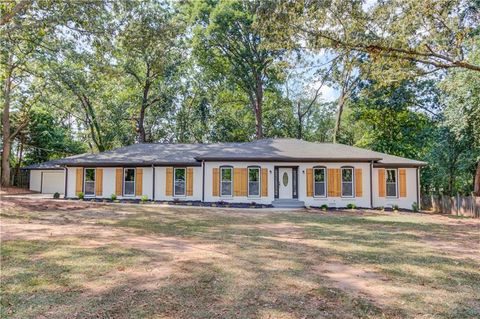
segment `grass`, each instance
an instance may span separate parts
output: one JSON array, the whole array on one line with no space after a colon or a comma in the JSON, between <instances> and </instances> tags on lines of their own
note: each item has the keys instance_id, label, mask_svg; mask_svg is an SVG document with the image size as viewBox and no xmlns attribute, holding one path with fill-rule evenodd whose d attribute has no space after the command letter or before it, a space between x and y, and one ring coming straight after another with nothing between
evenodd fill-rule
<instances>
[{"instance_id":1,"label":"grass","mask_svg":"<svg viewBox=\"0 0 480 319\"><path fill-rule=\"evenodd\" d=\"M2 212L2 256L0 318L70 317L143 318L398 318L410 317L475 318L480 316L480 289L479 222L471 219L451 219L446 217L407 213L293 211L214 209L133 205L93 205L68 211L45 207L40 211L30 208L11 206Z\"/></svg>"}]
</instances>

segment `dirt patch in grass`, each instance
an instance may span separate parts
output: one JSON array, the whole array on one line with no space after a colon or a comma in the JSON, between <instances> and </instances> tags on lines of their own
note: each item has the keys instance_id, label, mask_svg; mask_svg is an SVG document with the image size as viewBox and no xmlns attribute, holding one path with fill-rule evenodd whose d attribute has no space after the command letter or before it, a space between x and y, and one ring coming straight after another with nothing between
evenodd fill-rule
<instances>
[{"instance_id":1,"label":"dirt patch in grass","mask_svg":"<svg viewBox=\"0 0 480 319\"><path fill-rule=\"evenodd\" d=\"M479 221L409 213L382 213L371 211L324 212L311 210L243 210L140 205L122 205L68 201L42 200L36 205L9 199L9 204L2 207L1 234L1 253L2 257L0 317L22 318L244 318L403 318L408 317L473 318L480 316L480 263L478 259Z\"/></svg>"}]
</instances>

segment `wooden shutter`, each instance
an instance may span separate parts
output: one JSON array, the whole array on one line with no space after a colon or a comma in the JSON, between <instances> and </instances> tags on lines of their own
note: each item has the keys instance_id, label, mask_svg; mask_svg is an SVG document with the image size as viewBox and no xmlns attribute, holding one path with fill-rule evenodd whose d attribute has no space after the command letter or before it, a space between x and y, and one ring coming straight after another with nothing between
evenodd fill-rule
<instances>
[{"instance_id":1,"label":"wooden shutter","mask_svg":"<svg viewBox=\"0 0 480 319\"><path fill-rule=\"evenodd\" d=\"M313 169L311 168L307 168L306 171L306 187L307 197L313 197Z\"/></svg>"},{"instance_id":2,"label":"wooden shutter","mask_svg":"<svg viewBox=\"0 0 480 319\"><path fill-rule=\"evenodd\" d=\"M79 193L83 191L83 168L77 168L76 171L76 193L77 197Z\"/></svg>"},{"instance_id":3,"label":"wooden shutter","mask_svg":"<svg viewBox=\"0 0 480 319\"><path fill-rule=\"evenodd\" d=\"M136 168L135 173L135 195L138 196L142 196L143 194L143 169L141 168Z\"/></svg>"},{"instance_id":4,"label":"wooden shutter","mask_svg":"<svg viewBox=\"0 0 480 319\"><path fill-rule=\"evenodd\" d=\"M328 169L327 172L327 179L328 197L335 197L335 169Z\"/></svg>"},{"instance_id":5,"label":"wooden shutter","mask_svg":"<svg viewBox=\"0 0 480 319\"><path fill-rule=\"evenodd\" d=\"M95 175L96 181L95 180L96 188L96 196L102 196L103 194L103 169L98 169L97 167Z\"/></svg>"},{"instance_id":6,"label":"wooden shutter","mask_svg":"<svg viewBox=\"0 0 480 319\"><path fill-rule=\"evenodd\" d=\"M363 184L362 173L362 169L358 168L356 169L355 170L355 196L358 197L362 197L363 195Z\"/></svg>"},{"instance_id":7,"label":"wooden shutter","mask_svg":"<svg viewBox=\"0 0 480 319\"><path fill-rule=\"evenodd\" d=\"M379 169L378 170L378 185L379 197L385 197L385 189L386 185L385 180L385 169L381 168Z\"/></svg>"},{"instance_id":8,"label":"wooden shutter","mask_svg":"<svg viewBox=\"0 0 480 319\"><path fill-rule=\"evenodd\" d=\"M123 169L121 168L117 168L116 170L115 189L115 193L117 196L121 196L123 192L122 193L123 177Z\"/></svg>"},{"instance_id":9,"label":"wooden shutter","mask_svg":"<svg viewBox=\"0 0 480 319\"><path fill-rule=\"evenodd\" d=\"M248 196L248 169L246 168L242 168L240 169L241 173L241 195L239 196Z\"/></svg>"},{"instance_id":10,"label":"wooden shutter","mask_svg":"<svg viewBox=\"0 0 480 319\"><path fill-rule=\"evenodd\" d=\"M193 169L194 168L191 167L187 168L186 185L186 195L189 196L193 196Z\"/></svg>"},{"instance_id":11,"label":"wooden shutter","mask_svg":"<svg viewBox=\"0 0 480 319\"><path fill-rule=\"evenodd\" d=\"M405 197L407 196L406 177L406 169L399 169L399 191L400 197Z\"/></svg>"},{"instance_id":12,"label":"wooden shutter","mask_svg":"<svg viewBox=\"0 0 480 319\"><path fill-rule=\"evenodd\" d=\"M165 195L168 196L173 196L173 167L166 167L165 190Z\"/></svg>"},{"instance_id":13,"label":"wooden shutter","mask_svg":"<svg viewBox=\"0 0 480 319\"><path fill-rule=\"evenodd\" d=\"M212 171L212 196L219 196L219 168L213 168Z\"/></svg>"},{"instance_id":14,"label":"wooden shutter","mask_svg":"<svg viewBox=\"0 0 480 319\"><path fill-rule=\"evenodd\" d=\"M261 192L261 196L266 197L268 196L268 169L266 168L262 168L261 171L262 174L261 179L261 187L262 191Z\"/></svg>"},{"instance_id":15,"label":"wooden shutter","mask_svg":"<svg viewBox=\"0 0 480 319\"><path fill-rule=\"evenodd\" d=\"M337 169L335 169L335 191L336 197L341 197L341 169L339 168Z\"/></svg>"}]
</instances>

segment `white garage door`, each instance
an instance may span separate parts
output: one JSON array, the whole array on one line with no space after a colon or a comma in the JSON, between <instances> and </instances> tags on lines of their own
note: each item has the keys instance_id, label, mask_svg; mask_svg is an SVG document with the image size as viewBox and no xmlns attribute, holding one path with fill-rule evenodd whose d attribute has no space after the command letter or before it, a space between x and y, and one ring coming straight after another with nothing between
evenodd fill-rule
<instances>
[{"instance_id":1,"label":"white garage door","mask_svg":"<svg viewBox=\"0 0 480 319\"><path fill-rule=\"evenodd\" d=\"M43 172L42 185L42 193L49 194L51 194L57 192L63 194L65 190L65 181L64 172Z\"/></svg>"}]
</instances>

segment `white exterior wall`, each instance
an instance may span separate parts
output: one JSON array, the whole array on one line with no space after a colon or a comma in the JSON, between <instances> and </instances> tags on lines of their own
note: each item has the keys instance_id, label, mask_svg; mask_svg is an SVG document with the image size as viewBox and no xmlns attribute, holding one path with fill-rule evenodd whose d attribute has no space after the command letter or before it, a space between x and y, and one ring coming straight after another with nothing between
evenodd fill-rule
<instances>
[{"instance_id":1,"label":"white exterior wall","mask_svg":"<svg viewBox=\"0 0 480 319\"><path fill-rule=\"evenodd\" d=\"M30 173L29 189L33 191L47 193L58 192L63 195L65 187L65 174L63 170L31 170ZM49 177L54 177L54 179L49 179ZM43 187L41 186L43 181ZM43 173L43 178L41 177Z\"/></svg>"},{"instance_id":2,"label":"white exterior wall","mask_svg":"<svg viewBox=\"0 0 480 319\"><path fill-rule=\"evenodd\" d=\"M98 167L103 169L103 175L102 196L93 196L99 198L110 198L112 194L115 194L116 182L115 180L116 176L116 169L122 167ZM142 191L143 195L147 195L149 199L152 199L153 191L152 193L153 183L153 176L151 167L138 167L143 169ZM68 182L67 197L77 197L75 193L76 187L76 173L77 167L68 167ZM139 199L143 196L117 196L117 199Z\"/></svg>"},{"instance_id":3,"label":"white exterior wall","mask_svg":"<svg viewBox=\"0 0 480 319\"><path fill-rule=\"evenodd\" d=\"M203 177L202 167L193 167L193 196L166 196L166 171L167 167L155 167L155 201L173 201L176 197L180 200L201 201L202 199L202 175Z\"/></svg>"},{"instance_id":4,"label":"white exterior wall","mask_svg":"<svg viewBox=\"0 0 480 319\"><path fill-rule=\"evenodd\" d=\"M298 200L304 201L306 206L321 206L326 203L329 207L345 207L349 204L354 204L358 207L371 207L370 184L370 163L334 163L312 162L305 163L293 162L205 162L205 179L204 202L211 202L224 201L238 203L246 203L255 202L261 204L271 204L274 199L274 166L298 166ZM346 198L338 197L306 197L306 169L317 166L322 166L328 168L340 168L344 166L362 169L363 193L361 197ZM212 196L212 177L213 169L224 165L231 166L235 168L246 168L250 166L258 166L268 169L268 196L264 197L232 196ZM407 197L399 198L378 197L378 168L374 167L372 176L373 196L373 207L391 207L395 205L405 209L412 209L412 204L417 201L417 181L416 168L406 168ZM202 167L193 167L193 196L166 196L166 167L155 167L155 201L171 201L175 199L201 201L203 184L202 180L203 172ZM103 198L108 198L115 193L115 184L116 168L103 167ZM143 194L147 195L149 199L153 199L153 171L151 167L143 167ZM76 183L76 167L68 167L68 189L67 197L76 197L75 191ZM41 171L31 171L30 184L30 190L40 191ZM138 199L142 196L130 196L126 197L116 196L120 198ZM355 179L353 182L355 195Z\"/></svg>"},{"instance_id":5,"label":"white exterior wall","mask_svg":"<svg viewBox=\"0 0 480 319\"><path fill-rule=\"evenodd\" d=\"M270 204L274 199L274 166L298 166L298 200L304 201L306 206L319 206L326 204L330 207L344 207L350 204L354 204L358 207L370 207L370 187L369 183L370 163L335 163L313 162L306 163L292 162L278 163L280 162L262 162L258 163L252 162L205 162L205 202L211 202L224 201L228 202L245 203L253 202L264 204ZM338 168L345 166L362 169L363 189L363 196L350 198L334 197L306 197L306 169L315 167L313 166L323 166L327 168ZM239 196L229 197L212 195L213 179L212 175L213 169L224 165L231 166L235 168L246 168L249 166L258 166L268 169L268 197L257 197ZM355 187L355 179L353 184Z\"/></svg>"},{"instance_id":6,"label":"white exterior wall","mask_svg":"<svg viewBox=\"0 0 480 319\"><path fill-rule=\"evenodd\" d=\"M378 184L379 181L378 176L378 172L379 168L374 167L373 170L373 195L373 199L374 207L387 207L391 208L393 204L394 205L398 205L399 208L408 209L412 209L412 204L417 201L417 181L416 168L405 168L406 172L406 197L379 197ZM399 193L399 174L397 168L397 193Z\"/></svg>"},{"instance_id":7,"label":"white exterior wall","mask_svg":"<svg viewBox=\"0 0 480 319\"><path fill-rule=\"evenodd\" d=\"M41 190L41 170L31 170L30 172L29 189L32 191L40 192Z\"/></svg>"}]
</instances>

